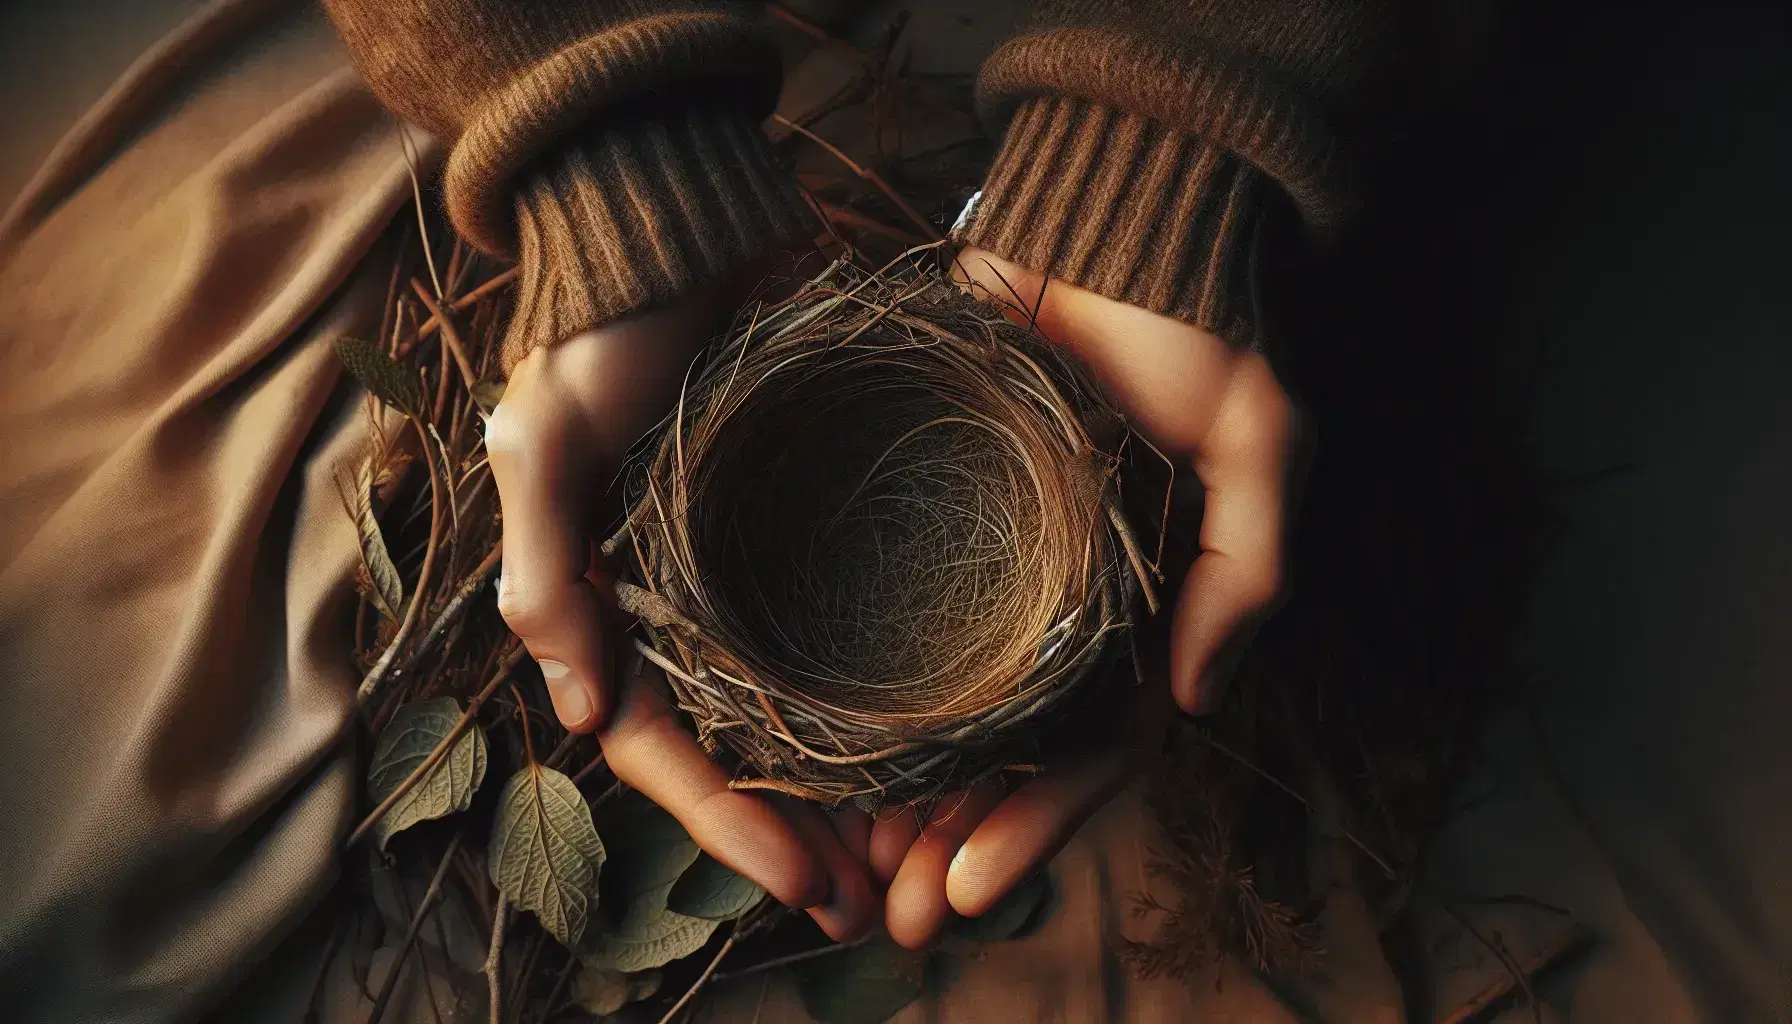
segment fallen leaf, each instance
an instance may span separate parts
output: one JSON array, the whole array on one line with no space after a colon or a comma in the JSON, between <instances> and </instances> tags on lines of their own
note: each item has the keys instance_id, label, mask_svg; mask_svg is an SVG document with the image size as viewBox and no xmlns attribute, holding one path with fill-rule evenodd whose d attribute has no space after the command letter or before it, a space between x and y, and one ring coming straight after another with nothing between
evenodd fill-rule
<instances>
[{"instance_id":1,"label":"fallen leaf","mask_svg":"<svg viewBox=\"0 0 1792 1024\"><path fill-rule=\"evenodd\" d=\"M511 777L499 799L488 855L490 876L497 887L519 908L534 912L544 928L566 947L574 949L583 935L598 892L598 880L605 861L605 848L593 825L589 806L568 777L553 769L532 763Z\"/></svg>"},{"instance_id":2,"label":"fallen leaf","mask_svg":"<svg viewBox=\"0 0 1792 1024\"><path fill-rule=\"evenodd\" d=\"M409 415L419 415L422 405L417 384L407 371L376 345L359 339L344 337L337 340L335 348L339 361L354 376L380 401Z\"/></svg>"},{"instance_id":3,"label":"fallen leaf","mask_svg":"<svg viewBox=\"0 0 1792 1024\"><path fill-rule=\"evenodd\" d=\"M718 923L668 910L669 894L679 879L697 860L701 851L675 819L639 793L628 793L606 805L598 820L600 834L605 835L609 859L600 888L604 912L589 947L589 962L612 969L637 970L659 966L701 949Z\"/></svg>"},{"instance_id":4,"label":"fallen leaf","mask_svg":"<svg viewBox=\"0 0 1792 1024\"><path fill-rule=\"evenodd\" d=\"M468 808L487 770L487 748L483 733L475 723L462 733L435 769L403 795L373 827L382 850L391 836L421 821L437 819ZM382 802L406 780L453 730L463 715L458 701L452 697L439 697L405 704L398 709L376 743L368 771L369 793L376 803Z\"/></svg>"},{"instance_id":5,"label":"fallen leaf","mask_svg":"<svg viewBox=\"0 0 1792 1024\"><path fill-rule=\"evenodd\" d=\"M721 923L663 911L655 917L648 938L635 939L600 933L590 941L584 959L590 965L614 970L639 971L662 966L692 954L703 948Z\"/></svg>"},{"instance_id":6,"label":"fallen leaf","mask_svg":"<svg viewBox=\"0 0 1792 1024\"><path fill-rule=\"evenodd\" d=\"M703 853L678 879L669 892L667 906L670 911L688 916L720 921L733 919L756 905L766 893L760 886Z\"/></svg>"},{"instance_id":7,"label":"fallen leaf","mask_svg":"<svg viewBox=\"0 0 1792 1024\"><path fill-rule=\"evenodd\" d=\"M344 497L345 502L352 502L351 508L356 525L362 561L370 581L369 598L378 611L388 619L396 621L400 618L404 603L404 586L402 578L391 557L373 506L375 479L371 467L363 466L353 498Z\"/></svg>"},{"instance_id":8,"label":"fallen leaf","mask_svg":"<svg viewBox=\"0 0 1792 1024\"><path fill-rule=\"evenodd\" d=\"M920 996L928 954L907 951L887 941L877 941L805 962L794 967L799 993L806 1010L820 1024L883 1024Z\"/></svg>"}]
</instances>

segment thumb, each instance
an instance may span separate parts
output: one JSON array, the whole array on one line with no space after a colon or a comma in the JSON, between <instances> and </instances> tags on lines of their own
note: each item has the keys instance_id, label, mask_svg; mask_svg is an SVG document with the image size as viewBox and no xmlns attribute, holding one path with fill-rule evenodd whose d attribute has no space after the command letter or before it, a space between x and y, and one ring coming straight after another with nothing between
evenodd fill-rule
<instances>
[{"instance_id":1,"label":"thumb","mask_svg":"<svg viewBox=\"0 0 1792 1024\"><path fill-rule=\"evenodd\" d=\"M538 662L558 718L570 732L590 732L599 726L608 712L609 696L602 630L602 607L596 587L587 576L592 545L587 530L586 484L597 472L575 466L563 431L528 427L527 417L501 404L488 424L487 449L503 512L503 561L498 598L499 612Z\"/></svg>"}]
</instances>

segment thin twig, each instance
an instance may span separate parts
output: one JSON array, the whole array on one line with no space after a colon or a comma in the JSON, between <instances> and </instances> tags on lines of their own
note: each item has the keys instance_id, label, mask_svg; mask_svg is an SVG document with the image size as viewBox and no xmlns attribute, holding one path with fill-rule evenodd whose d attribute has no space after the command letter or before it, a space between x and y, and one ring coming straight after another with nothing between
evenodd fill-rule
<instances>
[{"instance_id":1,"label":"thin twig","mask_svg":"<svg viewBox=\"0 0 1792 1024\"><path fill-rule=\"evenodd\" d=\"M911 220L931 243L939 241L944 238L935 227L910 204L879 174L873 169L862 166L834 145L809 129L778 114L772 114L774 121L804 136L824 148L856 174L877 188Z\"/></svg>"},{"instance_id":2,"label":"thin twig","mask_svg":"<svg viewBox=\"0 0 1792 1024\"><path fill-rule=\"evenodd\" d=\"M501 974L502 950L509 908L508 898L501 890L494 911L491 932L491 940L484 969L488 984L489 1024L502 1024L501 1013Z\"/></svg>"},{"instance_id":3,"label":"thin twig","mask_svg":"<svg viewBox=\"0 0 1792 1024\"><path fill-rule=\"evenodd\" d=\"M503 544L499 541L457 589L453 598L447 603L417 647L400 670L401 674L409 671L431 652L470 604L471 597L484 585L501 562Z\"/></svg>"},{"instance_id":4,"label":"thin twig","mask_svg":"<svg viewBox=\"0 0 1792 1024\"><path fill-rule=\"evenodd\" d=\"M850 51L861 56L868 56L856 46L821 27L791 12L777 4L772 4L767 7L773 17L818 40Z\"/></svg>"},{"instance_id":5,"label":"thin twig","mask_svg":"<svg viewBox=\"0 0 1792 1024\"><path fill-rule=\"evenodd\" d=\"M401 123L399 129L401 147L406 163L413 191L414 204L421 234L422 247L434 287L438 296L443 293L441 279L436 269L418 175L413 145L407 128Z\"/></svg>"},{"instance_id":6,"label":"thin twig","mask_svg":"<svg viewBox=\"0 0 1792 1024\"><path fill-rule=\"evenodd\" d=\"M1419 891L1428 896L1479 943L1498 959L1507 972L1502 982L1508 990L1515 988L1522 992L1535 1015L1541 1020L1541 1006L1530 984L1529 977L1530 971L1520 964L1501 943L1487 937L1460 911L1449 900L1420 886Z\"/></svg>"},{"instance_id":7,"label":"thin twig","mask_svg":"<svg viewBox=\"0 0 1792 1024\"><path fill-rule=\"evenodd\" d=\"M368 672L357 691L357 704L367 707L396 657L407 641L421 613L421 607L428 602L427 595L446 517L441 510L440 494L441 486L430 450L429 439L421 422L413 417L411 421L419 439L423 461L429 474L432 512L431 526L419 579L401 625L380 658Z\"/></svg>"},{"instance_id":8,"label":"thin twig","mask_svg":"<svg viewBox=\"0 0 1792 1024\"><path fill-rule=\"evenodd\" d=\"M883 223L875 219L814 196L812 201L827 221L891 239L903 245L916 245L925 244L927 240L917 235Z\"/></svg>"},{"instance_id":9,"label":"thin twig","mask_svg":"<svg viewBox=\"0 0 1792 1024\"><path fill-rule=\"evenodd\" d=\"M666 1013L658 1024L670 1024L684 1008L705 986L711 979L717 967L735 945L740 934L736 927L701 974L692 985Z\"/></svg>"},{"instance_id":10,"label":"thin twig","mask_svg":"<svg viewBox=\"0 0 1792 1024\"><path fill-rule=\"evenodd\" d=\"M1554 942L1546 945L1520 966L1520 974L1533 977L1553 967L1584 949L1593 940L1593 934L1587 926L1577 923ZM1495 1005L1509 998L1518 987L1518 979L1509 973L1497 978L1452 1012L1438 1019L1437 1024L1466 1024L1479 1018Z\"/></svg>"},{"instance_id":11,"label":"thin twig","mask_svg":"<svg viewBox=\"0 0 1792 1024\"><path fill-rule=\"evenodd\" d=\"M1204 731L1197 729L1195 733L1201 740L1229 758L1250 770L1279 789L1306 808L1313 809L1310 801L1303 795L1284 782L1234 751ZM1388 862L1348 830L1342 830L1342 836L1378 866L1390 881L1399 877Z\"/></svg>"},{"instance_id":12,"label":"thin twig","mask_svg":"<svg viewBox=\"0 0 1792 1024\"><path fill-rule=\"evenodd\" d=\"M492 294L513 283L518 278L518 270L513 268L492 278L463 296L448 303L446 308L451 311L461 312L477 304ZM403 359L420 344L441 328L441 320L431 317L420 325L415 334L405 340L394 353L394 359Z\"/></svg>"},{"instance_id":13,"label":"thin twig","mask_svg":"<svg viewBox=\"0 0 1792 1024\"><path fill-rule=\"evenodd\" d=\"M571 780L575 787L578 785L594 771L606 763L605 755L600 751L593 760L573 776Z\"/></svg>"},{"instance_id":14,"label":"thin twig","mask_svg":"<svg viewBox=\"0 0 1792 1024\"><path fill-rule=\"evenodd\" d=\"M456 725L436 746L427 759L400 783L398 787L358 825L348 838L345 847L351 847L368 833L377 822L401 799L445 759L450 749L471 724L482 705L509 677L511 672L527 653L519 643L505 659L481 692L474 697Z\"/></svg>"},{"instance_id":15,"label":"thin twig","mask_svg":"<svg viewBox=\"0 0 1792 1024\"><path fill-rule=\"evenodd\" d=\"M543 1004L546 1019L552 1019L558 1009L558 1000L563 989L575 970L579 967L580 961L576 955L568 955L566 963L559 972L553 985L548 992Z\"/></svg>"},{"instance_id":16,"label":"thin twig","mask_svg":"<svg viewBox=\"0 0 1792 1024\"><path fill-rule=\"evenodd\" d=\"M573 747L579 738L579 734L569 732L559 741L543 762L545 766L559 770L563 761L570 755Z\"/></svg>"},{"instance_id":17,"label":"thin twig","mask_svg":"<svg viewBox=\"0 0 1792 1024\"><path fill-rule=\"evenodd\" d=\"M410 281L413 290L430 313L432 319L439 323L443 338L451 352L467 388L471 390L478 381L464 345L450 314L446 313L440 304L431 297L421 281L414 277Z\"/></svg>"},{"instance_id":18,"label":"thin twig","mask_svg":"<svg viewBox=\"0 0 1792 1024\"><path fill-rule=\"evenodd\" d=\"M547 936L544 930L536 929L530 937L525 953L516 971L513 984L518 996L513 1002L511 1017L511 1024L519 1024L527 1004L528 981Z\"/></svg>"},{"instance_id":19,"label":"thin twig","mask_svg":"<svg viewBox=\"0 0 1792 1024\"><path fill-rule=\"evenodd\" d=\"M837 943L768 960L734 971L720 973L710 980L716 983L733 980L788 966L859 947L879 937L874 933L849 943Z\"/></svg>"},{"instance_id":20,"label":"thin twig","mask_svg":"<svg viewBox=\"0 0 1792 1024\"><path fill-rule=\"evenodd\" d=\"M442 885L453 857L460 846L462 834L457 832L450 841L422 898L407 927L407 931L391 964L368 1020L368 1024L377 1024L382 1018L410 952L415 944L424 921L442 895Z\"/></svg>"}]
</instances>

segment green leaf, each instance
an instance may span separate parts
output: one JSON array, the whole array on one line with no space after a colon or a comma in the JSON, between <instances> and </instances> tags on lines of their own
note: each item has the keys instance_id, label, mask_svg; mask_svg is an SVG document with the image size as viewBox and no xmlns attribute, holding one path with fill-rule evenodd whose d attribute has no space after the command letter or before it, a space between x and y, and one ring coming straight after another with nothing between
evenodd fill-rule
<instances>
[{"instance_id":1,"label":"green leaf","mask_svg":"<svg viewBox=\"0 0 1792 1024\"><path fill-rule=\"evenodd\" d=\"M698 860L700 850L674 818L638 793L628 793L605 806L597 822L610 856L601 885L601 902L605 909L597 934L590 944L589 961L597 966L626 971L659 966L698 950L714 931L718 922L687 916L667 909L670 892L680 877Z\"/></svg>"},{"instance_id":2,"label":"green leaf","mask_svg":"<svg viewBox=\"0 0 1792 1024\"><path fill-rule=\"evenodd\" d=\"M337 340L335 347L339 362L375 396L387 405L413 416L420 414L422 403L415 379L377 345L359 339L344 337Z\"/></svg>"},{"instance_id":3,"label":"green leaf","mask_svg":"<svg viewBox=\"0 0 1792 1024\"><path fill-rule=\"evenodd\" d=\"M593 825L589 806L569 778L555 770L533 763L511 777L500 796L488 853L490 876L497 887L519 908L534 912L545 929L569 949L575 947L585 932L606 852Z\"/></svg>"},{"instance_id":4,"label":"green leaf","mask_svg":"<svg viewBox=\"0 0 1792 1024\"><path fill-rule=\"evenodd\" d=\"M979 942L1001 941L1018 937L1031 930L1039 921L1053 891L1048 873L1042 871L1023 881L980 917L955 919L949 927L950 933L959 938Z\"/></svg>"},{"instance_id":5,"label":"green leaf","mask_svg":"<svg viewBox=\"0 0 1792 1024\"><path fill-rule=\"evenodd\" d=\"M662 966L692 954L703 948L721 922L690 917L663 911L654 918L655 925L648 938L638 940L601 933L591 940L584 962L595 967L626 971L639 971Z\"/></svg>"},{"instance_id":6,"label":"green leaf","mask_svg":"<svg viewBox=\"0 0 1792 1024\"><path fill-rule=\"evenodd\" d=\"M680 876L669 892L667 905L669 910L684 915L712 920L731 920L755 906L766 893L760 886L728 868L704 853Z\"/></svg>"},{"instance_id":7,"label":"green leaf","mask_svg":"<svg viewBox=\"0 0 1792 1024\"><path fill-rule=\"evenodd\" d=\"M487 771L487 747L482 731L475 723L461 735L434 769L399 799L373 829L382 850L391 836L419 822L439 818L468 808ZM451 733L463 715L458 701L452 697L440 697L401 705L379 737L368 770L369 793L376 803L384 801L411 773L423 764L441 741Z\"/></svg>"},{"instance_id":8,"label":"green leaf","mask_svg":"<svg viewBox=\"0 0 1792 1024\"><path fill-rule=\"evenodd\" d=\"M880 940L797 965L794 969L801 998L808 1013L820 1024L883 1024L922 994L927 955L908 951Z\"/></svg>"},{"instance_id":9,"label":"green leaf","mask_svg":"<svg viewBox=\"0 0 1792 1024\"><path fill-rule=\"evenodd\" d=\"M632 975L618 971L593 967L588 964L581 967L574 984L574 1000L590 1013L600 1017L616 1013L628 1004L650 998L658 992L662 979L659 971L652 970Z\"/></svg>"},{"instance_id":10,"label":"green leaf","mask_svg":"<svg viewBox=\"0 0 1792 1024\"><path fill-rule=\"evenodd\" d=\"M372 584L369 596L376 609L388 618L397 621L400 617L404 602L404 586L402 578L391 557L373 507L372 492L374 475L370 466L363 468L352 502L362 560Z\"/></svg>"}]
</instances>

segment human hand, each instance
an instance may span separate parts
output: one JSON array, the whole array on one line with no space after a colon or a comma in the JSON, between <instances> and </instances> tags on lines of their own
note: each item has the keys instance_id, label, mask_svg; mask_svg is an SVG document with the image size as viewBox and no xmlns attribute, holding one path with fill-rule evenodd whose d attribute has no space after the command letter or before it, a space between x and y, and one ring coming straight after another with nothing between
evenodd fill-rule
<instances>
[{"instance_id":1,"label":"human hand","mask_svg":"<svg viewBox=\"0 0 1792 1024\"><path fill-rule=\"evenodd\" d=\"M1286 488L1294 422L1292 405L1261 354L1236 350L1202 329L1053 280L983 250L968 248L955 261L954 276L965 288L1016 305L1038 305L1035 323L1043 335L1075 352L1128 417L1131 426L1194 471L1204 488L1199 555L1185 578L1169 625L1168 688L1145 686L1108 740L1071 754L1009 796L993 781L943 800L931 821L923 824L910 812L878 820L868 850L873 873L887 885L886 918L892 938L916 949L935 940L954 912L973 918L992 908L1007 892L1050 860L1087 818L1126 783L1152 751L1174 704L1196 715L1214 710L1223 692L1224 676L1255 624L1270 610L1281 589Z\"/></svg>"},{"instance_id":2,"label":"human hand","mask_svg":"<svg viewBox=\"0 0 1792 1024\"><path fill-rule=\"evenodd\" d=\"M598 527L607 520L602 499L630 445L665 412L689 362L708 335L716 313L715 301L703 296L677 306L629 317L529 353L513 370L503 398L486 423L486 447L503 514L503 556L498 597L499 611L541 668L557 716L569 731L588 734L604 722L611 702L601 612L606 600L593 567Z\"/></svg>"},{"instance_id":3,"label":"human hand","mask_svg":"<svg viewBox=\"0 0 1792 1024\"><path fill-rule=\"evenodd\" d=\"M503 399L487 424L486 445L505 518L499 611L541 666L558 718L573 733L595 732L614 775L670 812L703 849L789 906L803 908L836 939L851 939L873 922L879 905L864 865L869 823L839 833L818 808L780 797L730 791L726 774L706 757L675 716L656 668L613 684L605 651L603 572L595 566L596 529L610 520L603 496L629 446L670 407L686 368L711 331L718 315L739 302L739 294L719 290L694 296L678 306L627 318L531 353L515 367Z\"/></svg>"}]
</instances>

